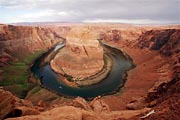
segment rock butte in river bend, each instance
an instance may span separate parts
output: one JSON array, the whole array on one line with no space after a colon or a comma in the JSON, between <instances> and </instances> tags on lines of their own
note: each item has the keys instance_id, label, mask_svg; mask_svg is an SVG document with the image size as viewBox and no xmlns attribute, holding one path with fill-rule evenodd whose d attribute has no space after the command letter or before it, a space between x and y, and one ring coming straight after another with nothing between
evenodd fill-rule
<instances>
[{"instance_id":1,"label":"rock butte in river bend","mask_svg":"<svg viewBox=\"0 0 180 120\"><path fill-rule=\"evenodd\" d=\"M180 26L138 26L119 24L91 24L87 25L77 24L69 25L53 24L53 26L50 25L46 26L46 25L38 27L33 26L22 26L0 25L0 52L1 50L0 63L1 68L0 75L0 82L6 81L8 79L4 79L4 74L8 71L5 68L12 66L11 62L21 60L29 55L31 55L40 50L46 51L57 43L61 41L61 37L65 38L70 28L82 26L92 26L91 30L98 33L103 40L108 44L115 46L115 47L124 51L133 58L134 63L136 64L136 68L128 72L128 79L124 87L125 88L120 95L110 95L101 98L97 97L88 103L83 98L69 99L57 95L52 92L40 87L37 90L37 84L33 87L29 87L28 92L23 100L13 96L18 94L18 86L14 85L14 83L6 85L0 88L0 119L6 118L19 120L24 119L32 120L37 119L57 119L96 120L112 120L116 119L123 120L140 120L143 115L145 120L178 120L180 113L179 109L180 107L180 34ZM38 83L39 80L29 77L26 82L29 84L32 83ZM18 71L12 71L11 75L16 73ZM148 112L153 114L148 116ZM19 51L22 54L18 55Z\"/></svg>"},{"instance_id":2,"label":"rock butte in river bend","mask_svg":"<svg viewBox=\"0 0 180 120\"><path fill-rule=\"evenodd\" d=\"M98 34L94 32L90 29L87 27L76 27L71 29L66 38L66 44L65 48L61 49L55 57L51 62L51 66L54 71L58 73L65 74L69 75L76 78L83 78L91 76L97 73L102 69L104 64L103 55L103 49L100 45L97 39L98 39Z\"/></svg>"}]
</instances>

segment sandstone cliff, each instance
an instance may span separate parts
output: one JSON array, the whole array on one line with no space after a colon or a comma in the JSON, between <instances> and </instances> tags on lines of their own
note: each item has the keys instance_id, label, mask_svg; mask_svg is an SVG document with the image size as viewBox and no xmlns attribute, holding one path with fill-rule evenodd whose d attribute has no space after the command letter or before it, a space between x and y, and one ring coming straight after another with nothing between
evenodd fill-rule
<instances>
[{"instance_id":1,"label":"sandstone cliff","mask_svg":"<svg viewBox=\"0 0 180 120\"><path fill-rule=\"evenodd\" d=\"M147 117L144 119L177 119L179 116L179 110L178 112L179 104L179 95L180 91L177 89L179 85L180 75L179 56L180 58L179 45L180 39L179 26L176 27L143 27L143 30L138 34L140 35L135 36L135 39L131 38L132 36L127 39L122 39L122 31L118 29L118 32L110 32L108 31L103 34L105 34L103 38L107 43L112 45L124 51L130 55L133 59L134 63L136 64L136 68L130 71L128 75L128 80L125 85L125 90L123 94L119 97L113 96L108 97L108 96L104 99L111 109L115 110L130 109L140 109L144 106L150 107L156 111L153 113L152 117ZM117 39L113 40L113 36L117 36L117 34L120 36L118 41ZM137 26L137 31L141 30ZM132 119L140 119L136 117ZM135 29L134 33L137 33Z\"/></svg>"},{"instance_id":2,"label":"sandstone cliff","mask_svg":"<svg viewBox=\"0 0 180 120\"><path fill-rule=\"evenodd\" d=\"M39 51L46 50L50 48L58 42L62 41L62 36L66 36L65 35L68 30L68 28L64 27L56 27L52 28L46 27L36 27L22 26L4 25L0 25L0 40L1 54L1 58L3 58L5 56L9 55L16 58L20 58L21 59L25 57L29 54L31 54L37 51Z\"/></svg>"},{"instance_id":3,"label":"sandstone cliff","mask_svg":"<svg viewBox=\"0 0 180 120\"><path fill-rule=\"evenodd\" d=\"M180 30L170 29L166 29L164 30L154 30L148 31L141 35L138 39L139 41L138 46L142 48L148 48L154 50L160 50L162 54L168 56L174 53L178 53L180 51L179 48L180 48L179 44L180 40L179 42L180 37L179 39Z\"/></svg>"},{"instance_id":4,"label":"sandstone cliff","mask_svg":"<svg viewBox=\"0 0 180 120\"><path fill-rule=\"evenodd\" d=\"M166 58L166 64L170 65L169 69L171 69L171 72L167 72L164 65L159 72L162 74L163 78L159 78L155 83L149 90L146 100L147 101L149 102L149 106L154 107L156 114L154 114L147 118L147 120L154 119L179 119L179 110L178 110L180 103L179 98L180 100L180 92L179 88L180 78L180 59L179 61L180 55L180 29L167 29L163 30L154 30L148 31L141 35L139 39L139 47L142 48L147 48L151 50L158 51L162 55L165 60ZM169 73L171 77L169 78L166 77Z\"/></svg>"},{"instance_id":5,"label":"sandstone cliff","mask_svg":"<svg viewBox=\"0 0 180 120\"><path fill-rule=\"evenodd\" d=\"M33 106L33 104L29 101L21 99L20 99L16 97L11 93L9 91L5 91L3 88L0 88L0 98L1 96L0 103L0 119L11 117L15 117L27 115L34 115L39 114L40 107L36 106L38 107Z\"/></svg>"},{"instance_id":6,"label":"sandstone cliff","mask_svg":"<svg viewBox=\"0 0 180 120\"><path fill-rule=\"evenodd\" d=\"M69 75L75 78L80 78L77 80L80 80L82 78L88 77L93 75L100 71L103 67L104 63L103 56L103 48L102 48L97 40L97 34L89 29L87 28L82 27L78 28L72 28L68 34L66 38L66 47L59 51L59 52L51 62L51 65L54 70L58 73L65 74Z\"/></svg>"}]
</instances>

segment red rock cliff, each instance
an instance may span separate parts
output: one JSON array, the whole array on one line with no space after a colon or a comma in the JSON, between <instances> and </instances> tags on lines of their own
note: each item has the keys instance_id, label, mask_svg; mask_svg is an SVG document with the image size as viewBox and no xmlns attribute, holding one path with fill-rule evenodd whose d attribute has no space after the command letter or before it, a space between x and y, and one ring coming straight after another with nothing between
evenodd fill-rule
<instances>
[{"instance_id":1,"label":"red rock cliff","mask_svg":"<svg viewBox=\"0 0 180 120\"><path fill-rule=\"evenodd\" d=\"M10 56L21 59L27 56L27 55L35 52L38 51L46 50L50 48L58 42L59 42L63 39L61 39L62 35L63 37L67 35L66 34L68 30L68 28L64 27L38 27L22 26L4 25L0 25L0 45L1 51L0 49L1 55L1 57L10 55Z\"/></svg>"},{"instance_id":2,"label":"red rock cliff","mask_svg":"<svg viewBox=\"0 0 180 120\"><path fill-rule=\"evenodd\" d=\"M100 71L103 67L104 63L103 58L103 48L102 48L97 40L97 34L91 31L87 28L83 28L79 27L81 28L72 28L70 32L68 34L66 38L66 47L61 50L60 51L51 62L51 65L53 69L57 72L62 73L62 74L65 73L71 76L78 78L82 78L90 76L95 74ZM59 67L61 67L61 71L60 69Z\"/></svg>"}]
</instances>

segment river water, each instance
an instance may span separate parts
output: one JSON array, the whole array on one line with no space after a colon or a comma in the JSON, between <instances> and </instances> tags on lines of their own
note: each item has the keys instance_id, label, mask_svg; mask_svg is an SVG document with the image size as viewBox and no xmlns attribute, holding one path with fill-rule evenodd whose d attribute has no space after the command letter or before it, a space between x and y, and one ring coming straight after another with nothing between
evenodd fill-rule
<instances>
[{"instance_id":1,"label":"river water","mask_svg":"<svg viewBox=\"0 0 180 120\"><path fill-rule=\"evenodd\" d=\"M100 95L104 95L109 94L115 91L120 90L124 83L124 80L122 79L126 72L133 67L132 61L127 57L119 50L106 45L103 45L106 52L108 52L109 56L112 58L114 65L113 63L112 69L107 77L100 82L96 84L88 86L77 88L66 85L63 81L59 80L57 79L59 79L57 75L51 68L49 62L43 65L41 63L45 58L48 54L52 54L52 52L57 52L57 50L60 50L63 46L64 48L64 44L62 44L55 46L52 50L38 58L35 62L31 69L35 76L41 80L41 84L45 87L60 94L67 96L79 96L87 98L94 97Z\"/></svg>"}]
</instances>

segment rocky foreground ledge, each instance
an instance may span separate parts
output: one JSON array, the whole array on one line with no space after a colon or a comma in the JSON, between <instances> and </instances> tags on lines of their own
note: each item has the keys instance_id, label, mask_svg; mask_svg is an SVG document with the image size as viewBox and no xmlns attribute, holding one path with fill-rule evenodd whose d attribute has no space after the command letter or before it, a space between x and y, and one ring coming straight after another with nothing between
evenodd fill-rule
<instances>
[{"instance_id":1,"label":"rocky foreground ledge","mask_svg":"<svg viewBox=\"0 0 180 120\"><path fill-rule=\"evenodd\" d=\"M40 120L44 119L61 120L83 120L81 119L90 120L105 120L124 119L128 119L134 116L149 112L152 109L148 108L145 108L140 110L136 110L132 111L133 110L119 111L111 111L108 105L104 102L100 96L99 96L95 98L89 103L85 100L82 98L78 97L71 102L69 106L60 106L57 104L52 105L50 109L46 108L46 104L42 101L39 102L37 106L35 106L30 102L32 101L24 100L20 99L12 95L10 92L6 91L2 88L0 88L0 97L4 99L1 100L0 108L1 106L0 115L0 119L15 120Z\"/></svg>"}]
</instances>

